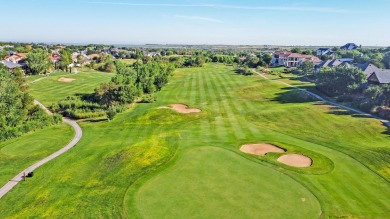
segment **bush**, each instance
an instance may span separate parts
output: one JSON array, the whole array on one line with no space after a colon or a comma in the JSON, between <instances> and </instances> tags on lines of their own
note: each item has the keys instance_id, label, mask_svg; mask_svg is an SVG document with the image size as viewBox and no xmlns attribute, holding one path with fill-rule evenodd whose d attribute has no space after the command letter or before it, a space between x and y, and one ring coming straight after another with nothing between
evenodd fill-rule
<instances>
[{"instance_id":1,"label":"bush","mask_svg":"<svg viewBox=\"0 0 390 219\"><path fill-rule=\"evenodd\" d=\"M56 104L54 104L50 107L53 111L61 114L64 116L75 119L81 119L92 118L101 117L105 115L105 107L96 103L83 100L82 101L80 97L70 96L64 100L60 101Z\"/></svg>"},{"instance_id":2,"label":"bush","mask_svg":"<svg viewBox=\"0 0 390 219\"><path fill-rule=\"evenodd\" d=\"M146 94L145 96L144 94L139 102L142 103L152 103L156 101L156 99L154 95L152 94Z\"/></svg>"},{"instance_id":3,"label":"bush","mask_svg":"<svg viewBox=\"0 0 390 219\"><path fill-rule=\"evenodd\" d=\"M254 74L254 72L249 68L245 66L246 67L241 67L236 70L237 73L245 76L249 76Z\"/></svg>"},{"instance_id":4,"label":"bush","mask_svg":"<svg viewBox=\"0 0 390 219\"><path fill-rule=\"evenodd\" d=\"M342 95L340 96L335 100L338 102L351 102L355 99L350 95L344 94L346 95Z\"/></svg>"},{"instance_id":5,"label":"bush","mask_svg":"<svg viewBox=\"0 0 390 219\"><path fill-rule=\"evenodd\" d=\"M381 107L376 107L374 110L374 112L380 116L381 117L385 119L390 119L390 109L389 107L379 106Z\"/></svg>"}]
</instances>

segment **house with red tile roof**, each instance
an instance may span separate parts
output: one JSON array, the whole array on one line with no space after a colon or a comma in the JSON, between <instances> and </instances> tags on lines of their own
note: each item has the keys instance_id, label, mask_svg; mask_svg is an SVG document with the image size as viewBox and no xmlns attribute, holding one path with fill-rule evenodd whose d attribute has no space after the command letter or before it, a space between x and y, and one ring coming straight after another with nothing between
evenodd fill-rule
<instances>
[{"instance_id":1,"label":"house with red tile roof","mask_svg":"<svg viewBox=\"0 0 390 219\"><path fill-rule=\"evenodd\" d=\"M27 54L25 53L16 53L16 54L9 56L5 57L4 61L5 60L10 62L17 63L21 62L26 58Z\"/></svg>"}]
</instances>

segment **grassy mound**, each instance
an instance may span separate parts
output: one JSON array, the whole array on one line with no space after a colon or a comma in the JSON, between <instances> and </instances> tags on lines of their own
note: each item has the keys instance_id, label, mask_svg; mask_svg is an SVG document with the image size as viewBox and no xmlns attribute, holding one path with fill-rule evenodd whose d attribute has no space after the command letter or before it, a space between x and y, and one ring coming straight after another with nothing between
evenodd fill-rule
<instances>
[{"instance_id":1,"label":"grassy mound","mask_svg":"<svg viewBox=\"0 0 390 219\"><path fill-rule=\"evenodd\" d=\"M134 198L135 209L137 209L141 218L261 218L317 218L321 213L320 205L314 196L307 189L291 178L266 167L261 166L227 150L210 147L200 147L185 152L173 166L145 183L140 188L131 198L130 194L127 201L131 202ZM128 210L128 218L134 218L134 212Z\"/></svg>"}]
</instances>

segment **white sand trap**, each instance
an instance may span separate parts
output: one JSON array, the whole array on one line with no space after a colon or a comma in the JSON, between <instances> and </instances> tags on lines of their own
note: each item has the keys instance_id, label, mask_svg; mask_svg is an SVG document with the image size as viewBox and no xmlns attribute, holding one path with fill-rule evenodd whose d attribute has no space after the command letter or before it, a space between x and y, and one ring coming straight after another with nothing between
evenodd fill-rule
<instances>
[{"instance_id":1,"label":"white sand trap","mask_svg":"<svg viewBox=\"0 0 390 219\"><path fill-rule=\"evenodd\" d=\"M281 153L285 152L285 150L281 148L271 144L262 143L264 144L251 144L243 145L240 149L241 151L245 153L263 156L270 152Z\"/></svg>"},{"instance_id":2,"label":"white sand trap","mask_svg":"<svg viewBox=\"0 0 390 219\"><path fill-rule=\"evenodd\" d=\"M62 77L58 79L58 81L67 83L72 82L77 79L69 78Z\"/></svg>"},{"instance_id":3,"label":"white sand trap","mask_svg":"<svg viewBox=\"0 0 390 219\"><path fill-rule=\"evenodd\" d=\"M160 107L160 108L165 109L172 109L180 113L186 114L191 113L200 113L201 111L200 109L192 108L188 108L188 106L183 104L173 104L169 106Z\"/></svg>"},{"instance_id":4,"label":"white sand trap","mask_svg":"<svg viewBox=\"0 0 390 219\"><path fill-rule=\"evenodd\" d=\"M312 159L306 156L299 154L286 154L288 155L283 155L277 159L280 162L290 166L297 167L310 167L312 164Z\"/></svg>"}]
</instances>

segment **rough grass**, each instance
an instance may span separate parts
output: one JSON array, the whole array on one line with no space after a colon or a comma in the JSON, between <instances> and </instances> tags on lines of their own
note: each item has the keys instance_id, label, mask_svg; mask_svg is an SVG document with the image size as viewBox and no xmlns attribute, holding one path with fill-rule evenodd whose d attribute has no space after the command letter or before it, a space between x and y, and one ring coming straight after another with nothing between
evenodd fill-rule
<instances>
[{"instance_id":1,"label":"rough grass","mask_svg":"<svg viewBox=\"0 0 390 219\"><path fill-rule=\"evenodd\" d=\"M22 136L16 139L10 140L6 142L0 143L0 187L5 184L16 175L23 170L38 161L53 153L63 147L70 142L74 135L73 129L69 126L65 124L58 125L42 129Z\"/></svg>"},{"instance_id":2,"label":"rough grass","mask_svg":"<svg viewBox=\"0 0 390 219\"><path fill-rule=\"evenodd\" d=\"M147 217L146 210L153 217L167 217L165 202L169 207L185 201L190 208L171 207L171 211L181 217L217 217L231 210L229 206L236 204L244 214L255 212L258 217L267 217L269 212L274 212L273 217L282 217L287 213L302 213L296 218L311 218L320 209L323 218L385 218L390 214L389 157L390 140L385 127L377 120L349 114L307 99L280 84L257 77L246 77L235 74L231 67L211 64L201 68L179 69L170 84L157 95L157 102L150 104L140 104L132 110L118 115L113 121L85 121L81 123L85 135L77 146L57 159L37 170L33 179L18 186L0 200L0 217L39 217L92 218ZM313 168L294 168L275 162L279 154L272 154L262 157L248 155L238 151L242 144L262 142L276 143L291 152L304 153L313 159ZM183 103L202 110L201 114L181 115L171 110L159 110L158 106L165 106L174 103ZM241 178L253 183L248 188L279 185L283 188L294 188L284 197L275 189L258 190L251 195L246 188L239 195L240 183L247 185ZM313 194L319 204L308 196L308 209L298 207L302 200L295 200L298 194ZM275 204L262 215L255 204L270 201ZM178 186L188 190L170 188L168 184L177 182L173 177L177 177ZM231 188L233 193L218 188L219 184ZM203 208L205 203L215 207L216 211ZM57 85L51 92L61 92L62 86ZM208 191L198 182L216 189ZM162 193L151 198L146 194L155 194L158 190ZM264 176L262 170L270 173L269 179ZM190 168L190 173L183 172L182 167ZM227 199L236 196L244 197L237 200ZM236 177L230 178L230 169ZM210 176L207 171L215 173Z\"/></svg>"},{"instance_id":3,"label":"rough grass","mask_svg":"<svg viewBox=\"0 0 390 219\"><path fill-rule=\"evenodd\" d=\"M137 60L135 59L117 59L120 61L128 65L130 65L134 64Z\"/></svg>"},{"instance_id":4,"label":"rough grass","mask_svg":"<svg viewBox=\"0 0 390 219\"><path fill-rule=\"evenodd\" d=\"M82 69L78 74L61 72L52 73L50 76L32 76L32 78L27 79L33 81L40 78L44 78L43 79L34 83L29 84L32 96L47 106L49 106L53 103L55 103L71 95L86 94L93 93L95 88L96 88L102 83L109 82L114 74L110 73L106 73L90 70ZM68 83L57 81L62 77L71 78L76 79L73 81Z\"/></svg>"}]
</instances>

